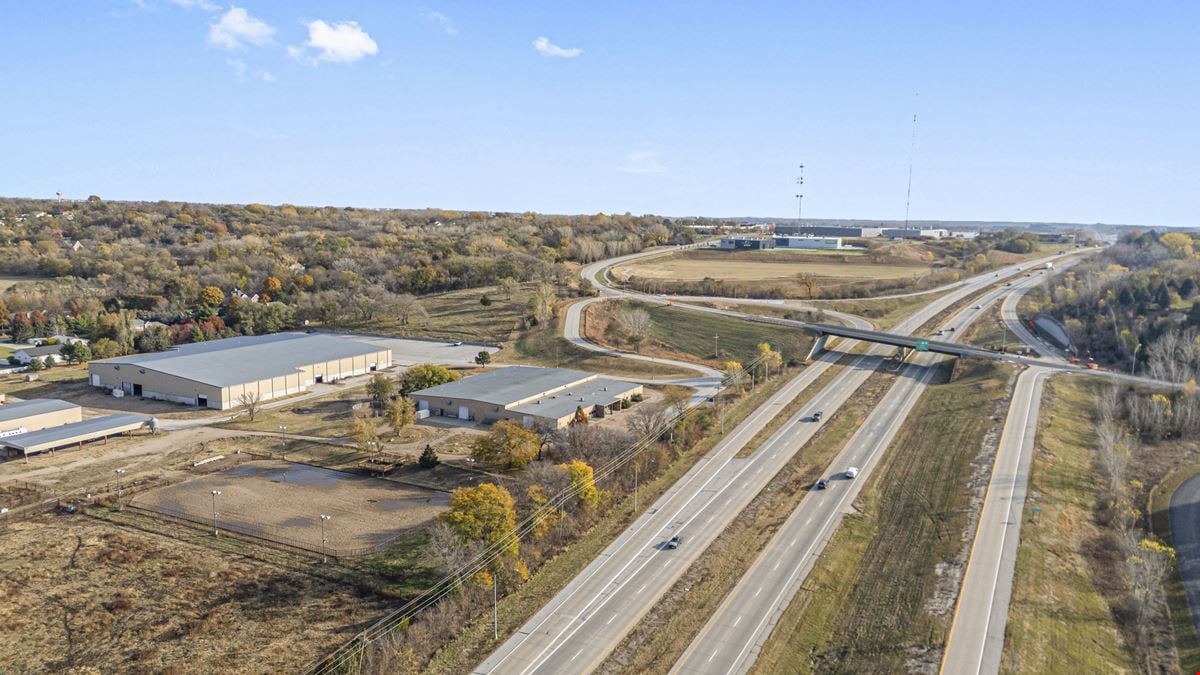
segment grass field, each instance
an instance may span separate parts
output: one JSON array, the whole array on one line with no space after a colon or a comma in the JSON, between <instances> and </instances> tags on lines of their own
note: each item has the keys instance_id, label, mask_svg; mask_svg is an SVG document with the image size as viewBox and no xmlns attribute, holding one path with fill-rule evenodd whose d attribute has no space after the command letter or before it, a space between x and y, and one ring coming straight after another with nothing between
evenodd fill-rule
<instances>
[{"instance_id":1,"label":"grass field","mask_svg":"<svg viewBox=\"0 0 1200 675\"><path fill-rule=\"evenodd\" d=\"M1002 408L1009 386L1003 371L995 364L973 363L953 382L932 385L925 391L855 505L857 513L847 516L776 628L755 665L754 672L919 672L936 670L947 634L968 543L965 533L979 504L974 490L982 451L999 426L988 413Z\"/></svg>"},{"instance_id":2,"label":"grass field","mask_svg":"<svg viewBox=\"0 0 1200 675\"><path fill-rule=\"evenodd\" d=\"M624 309L642 309L650 314L651 323L640 349L643 354L703 362L716 367L731 359L747 363L757 358L757 344L767 342L786 359L804 359L812 343L812 337L803 331L775 325L754 323L735 318L660 305L621 300L594 304L585 309L583 333L589 340L632 351L632 347L609 327L617 329L612 317Z\"/></svg>"},{"instance_id":3,"label":"grass field","mask_svg":"<svg viewBox=\"0 0 1200 675\"><path fill-rule=\"evenodd\" d=\"M1200 643L1189 608L1185 590L1177 570L1168 581L1166 591L1170 616L1182 672L1200 672ZM1169 512L1171 497L1181 484L1200 472L1200 464L1192 464L1176 470L1169 474L1152 489L1149 500L1154 532L1165 542L1173 545L1170 529Z\"/></svg>"},{"instance_id":4,"label":"grass field","mask_svg":"<svg viewBox=\"0 0 1200 675\"><path fill-rule=\"evenodd\" d=\"M5 599L0 605L0 657L5 672L128 672L132 673L295 672L349 638L389 604L383 598L291 568L268 564L196 543L111 525L85 516L49 515L7 526L0 552L0 593Z\"/></svg>"},{"instance_id":5,"label":"grass field","mask_svg":"<svg viewBox=\"0 0 1200 675\"><path fill-rule=\"evenodd\" d=\"M1055 672L1131 672L1137 670L1126 649L1107 600L1094 582L1084 550L1101 533L1093 518L1097 496L1096 479L1090 452L1094 439L1091 413L1093 392L1087 380L1060 377L1049 381L1042 409L1038 445L1030 472L1029 494L1043 511L1035 521L1027 519L1023 524L1001 668L1004 673Z\"/></svg>"},{"instance_id":6,"label":"grass field","mask_svg":"<svg viewBox=\"0 0 1200 675\"><path fill-rule=\"evenodd\" d=\"M422 317L415 312L405 325L398 321L376 322L360 326L346 326L389 335L423 337L445 340L498 344L506 341L519 325L521 317L527 312L527 303L532 293L532 285L522 284L511 297L498 287L487 287L459 290L420 296L419 301L426 315ZM485 307L480 301L486 295L492 302Z\"/></svg>"},{"instance_id":7,"label":"grass field","mask_svg":"<svg viewBox=\"0 0 1200 675\"><path fill-rule=\"evenodd\" d=\"M496 355L497 362L569 368L602 373L615 376L657 378L678 378L695 377L696 371L684 368L606 355L580 348L563 338L561 324L555 330L537 329L524 332L511 344L511 348L503 350Z\"/></svg>"},{"instance_id":8,"label":"grass field","mask_svg":"<svg viewBox=\"0 0 1200 675\"><path fill-rule=\"evenodd\" d=\"M921 307L944 295L944 292L899 298L876 300L868 299L814 301L814 306L821 307L856 315L866 318L878 329L885 330L892 328Z\"/></svg>"},{"instance_id":9,"label":"grass field","mask_svg":"<svg viewBox=\"0 0 1200 675\"><path fill-rule=\"evenodd\" d=\"M866 279L897 279L921 276L930 270L930 266L915 261L909 264L873 264L858 255L833 256L785 251L714 251L691 250L678 254L656 257L615 267L612 273L618 277L638 276L644 278L695 281L711 278L739 281L760 281L793 278L800 273L809 273L823 278L849 280Z\"/></svg>"}]
</instances>

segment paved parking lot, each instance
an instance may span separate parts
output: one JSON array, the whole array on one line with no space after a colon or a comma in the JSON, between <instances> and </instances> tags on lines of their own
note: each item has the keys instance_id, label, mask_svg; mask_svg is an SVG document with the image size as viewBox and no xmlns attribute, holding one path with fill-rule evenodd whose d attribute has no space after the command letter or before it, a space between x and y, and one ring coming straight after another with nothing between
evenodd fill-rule
<instances>
[{"instance_id":1,"label":"paved parking lot","mask_svg":"<svg viewBox=\"0 0 1200 675\"><path fill-rule=\"evenodd\" d=\"M406 367L420 363L433 363L442 365L461 366L474 365L474 358L480 351L497 352L499 348L468 344L456 346L452 343L349 333L346 334L362 341L381 345L392 350L393 356L393 364Z\"/></svg>"}]
</instances>

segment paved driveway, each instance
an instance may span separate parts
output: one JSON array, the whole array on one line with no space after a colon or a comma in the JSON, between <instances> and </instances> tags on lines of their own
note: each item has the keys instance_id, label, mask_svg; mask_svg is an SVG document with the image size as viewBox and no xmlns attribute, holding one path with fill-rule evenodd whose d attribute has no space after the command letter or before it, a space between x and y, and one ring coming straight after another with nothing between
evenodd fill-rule
<instances>
[{"instance_id":1,"label":"paved driveway","mask_svg":"<svg viewBox=\"0 0 1200 675\"><path fill-rule=\"evenodd\" d=\"M1195 629L1200 635L1200 474L1192 477L1179 486L1170 499L1169 522L1181 578L1184 585L1190 611Z\"/></svg>"}]
</instances>

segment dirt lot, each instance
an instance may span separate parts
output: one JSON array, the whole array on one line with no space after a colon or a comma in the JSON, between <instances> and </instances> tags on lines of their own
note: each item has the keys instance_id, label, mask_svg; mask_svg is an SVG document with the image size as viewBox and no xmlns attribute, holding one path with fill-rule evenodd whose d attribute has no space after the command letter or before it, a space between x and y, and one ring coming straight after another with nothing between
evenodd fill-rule
<instances>
[{"instance_id":1,"label":"dirt lot","mask_svg":"<svg viewBox=\"0 0 1200 675\"><path fill-rule=\"evenodd\" d=\"M615 275L622 278L631 275L640 277L692 281L713 278L743 281L753 281L792 278L801 273L810 273L819 277L845 279L894 279L921 276L929 271L929 265L915 262L911 264L873 264L852 255L843 260L829 259L832 257L783 251L766 252L711 252L702 252L658 257L629 265L614 268Z\"/></svg>"},{"instance_id":2,"label":"dirt lot","mask_svg":"<svg viewBox=\"0 0 1200 675\"><path fill-rule=\"evenodd\" d=\"M300 572L136 530L121 529L87 517L52 515L14 525L0 533L0 661L4 672L136 673L295 672L346 640L385 608L383 600L360 597L356 590Z\"/></svg>"},{"instance_id":3,"label":"dirt lot","mask_svg":"<svg viewBox=\"0 0 1200 675\"><path fill-rule=\"evenodd\" d=\"M363 477L333 470L276 460L251 462L139 495L132 504L148 509L186 516L204 522L211 520L213 508L212 489L222 493L217 499L218 520L223 527L258 536L292 539L316 547L321 546L321 537L318 516L323 514L331 516L325 528L327 547L332 551L366 548L388 541L401 531L424 524L446 508L449 494L406 486L390 481Z\"/></svg>"}]
</instances>

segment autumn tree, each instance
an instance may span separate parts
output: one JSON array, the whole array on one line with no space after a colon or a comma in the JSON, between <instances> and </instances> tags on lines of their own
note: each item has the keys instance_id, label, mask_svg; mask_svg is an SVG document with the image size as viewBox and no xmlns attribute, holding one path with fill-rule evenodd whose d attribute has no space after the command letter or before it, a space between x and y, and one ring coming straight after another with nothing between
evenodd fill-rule
<instances>
[{"instance_id":1,"label":"autumn tree","mask_svg":"<svg viewBox=\"0 0 1200 675\"><path fill-rule=\"evenodd\" d=\"M373 450L377 444L379 439L377 426L373 418L367 417L356 417L351 421L350 432L350 436L360 450L366 452Z\"/></svg>"},{"instance_id":2,"label":"autumn tree","mask_svg":"<svg viewBox=\"0 0 1200 675\"><path fill-rule=\"evenodd\" d=\"M584 425L588 424L590 418L588 412L581 406L577 406L572 422L573 425Z\"/></svg>"},{"instance_id":3,"label":"autumn tree","mask_svg":"<svg viewBox=\"0 0 1200 675\"><path fill-rule=\"evenodd\" d=\"M525 466L537 456L542 441L538 434L511 420L503 420L494 424L490 432L486 435L479 437L474 443L472 456L479 462L502 464L509 468L519 468Z\"/></svg>"},{"instance_id":4,"label":"autumn tree","mask_svg":"<svg viewBox=\"0 0 1200 675\"><path fill-rule=\"evenodd\" d=\"M772 369L777 371L782 364L783 358L781 353L772 349L770 343L762 342L757 345L758 360L768 377Z\"/></svg>"},{"instance_id":5,"label":"autumn tree","mask_svg":"<svg viewBox=\"0 0 1200 675\"><path fill-rule=\"evenodd\" d=\"M722 384L729 387L739 390L743 387L746 375L743 367L741 363L736 361L728 361L723 366L723 374Z\"/></svg>"},{"instance_id":6,"label":"autumn tree","mask_svg":"<svg viewBox=\"0 0 1200 675\"><path fill-rule=\"evenodd\" d=\"M400 376L400 392L405 395L413 392L460 379L460 375L443 366L431 364L419 364L411 367Z\"/></svg>"},{"instance_id":7,"label":"autumn tree","mask_svg":"<svg viewBox=\"0 0 1200 675\"><path fill-rule=\"evenodd\" d=\"M533 296L530 301L530 308L534 319L540 325L544 325L553 317L554 309L557 299L555 288L552 284L543 282L538 285Z\"/></svg>"},{"instance_id":8,"label":"autumn tree","mask_svg":"<svg viewBox=\"0 0 1200 675\"><path fill-rule=\"evenodd\" d=\"M459 488L450 493L450 510L438 518L449 525L461 539L471 542L482 542L488 545L502 544L503 550L515 557L519 551L519 541L515 535L516 525L516 515L515 500L506 488L491 483L483 483L476 486Z\"/></svg>"},{"instance_id":9,"label":"autumn tree","mask_svg":"<svg viewBox=\"0 0 1200 675\"><path fill-rule=\"evenodd\" d=\"M225 297L224 293L220 288L213 286L206 286L201 292L199 298L199 302L203 305L210 307L217 307L223 302Z\"/></svg>"},{"instance_id":10,"label":"autumn tree","mask_svg":"<svg viewBox=\"0 0 1200 675\"><path fill-rule=\"evenodd\" d=\"M584 509L589 511L595 508L600 500L600 493L595 485L593 469L590 465L580 460L574 460L560 465L567 473L569 477L569 489Z\"/></svg>"},{"instance_id":11,"label":"autumn tree","mask_svg":"<svg viewBox=\"0 0 1200 675\"><path fill-rule=\"evenodd\" d=\"M393 397L395 389L395 385L392 379L383 373L374 373L366 388L367 393L375 400L385 402Z\"/></svg>"},{"instance_id":12,"label":"autumn tree","mask_svg":"<svg viewBox=\"0 0 1200 675\"><path fill-rule=\"evenodd\" d=\"M394 400L388 401L385 408L388 424L396 436L399 436L403 429L412 424L416 420L415 408L411 399L405 397L401 397Z\"/></svg>"}]
</instances>

